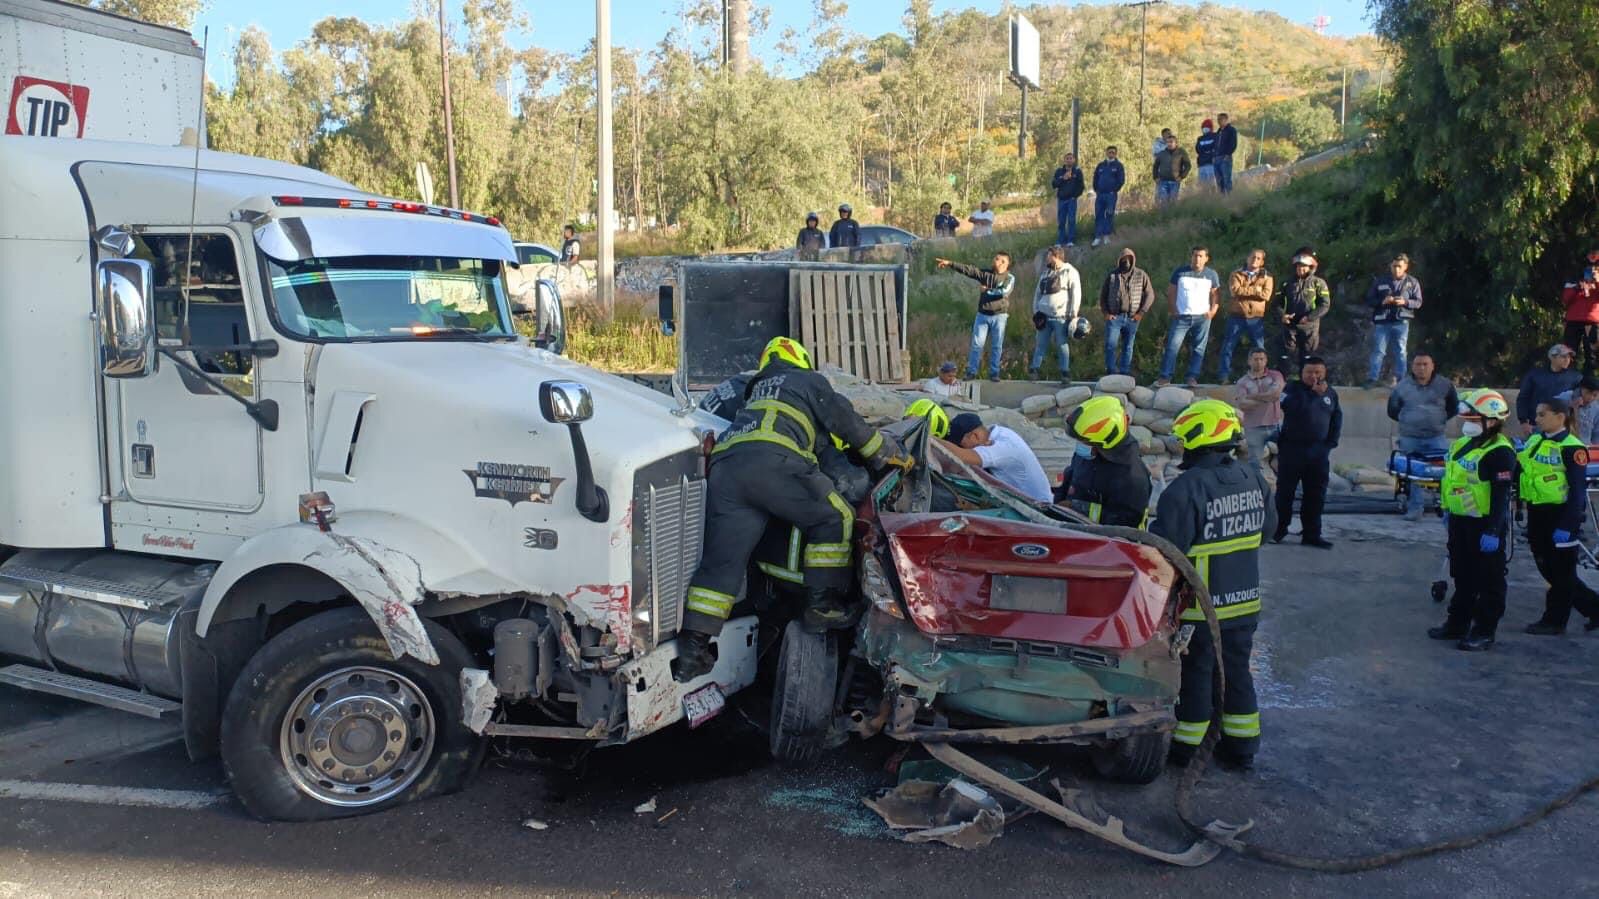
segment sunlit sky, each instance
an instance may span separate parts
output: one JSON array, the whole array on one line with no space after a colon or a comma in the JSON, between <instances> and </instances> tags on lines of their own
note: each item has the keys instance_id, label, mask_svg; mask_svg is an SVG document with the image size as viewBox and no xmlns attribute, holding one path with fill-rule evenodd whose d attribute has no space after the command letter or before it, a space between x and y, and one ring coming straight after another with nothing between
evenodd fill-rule
<instances>
[{"instance_id":1,"label":"sunlit sky","mask_svg":"<svg viewBox=\"0 0 1599 899\"><path fill-rule=\"evenodd\" d=\"M193 27L196 41L201 40L202 30L209 25L211 49L208 71L213 80L231 83L231 49L239 31L253 24L266 30L275 49L282 51L307 37L314 22L329 16L355 16L374 23L388 24L410 18L413 6L400 0L279 0L263 3L258 0L210 0ZM531 21L531 30L511 37L516 46L536 45L557 51L577 53L594 34L594 4L583 0L521 0L518 5ZM613 45L637 49L652 48L679 20L677 0L611 0ZM1330 18L1327 33L1346 36L1370 32L1365 0L1330 0L1310 2L1287 0L1256 0L1223 4L1242 8L1274 11L1291 20L1308 24L1322 14ZM892 0L851 0L846 24L850 29L871 36L899 30L905 3ZM812 19L811 0L754 0L771 9L771 27L756 40L752 48L757 55L771 54L785 27L803 31ZM933 0L935 14L973 8L993 13L1001 8L1002 0Z\"/></svg>"}]
</instances>

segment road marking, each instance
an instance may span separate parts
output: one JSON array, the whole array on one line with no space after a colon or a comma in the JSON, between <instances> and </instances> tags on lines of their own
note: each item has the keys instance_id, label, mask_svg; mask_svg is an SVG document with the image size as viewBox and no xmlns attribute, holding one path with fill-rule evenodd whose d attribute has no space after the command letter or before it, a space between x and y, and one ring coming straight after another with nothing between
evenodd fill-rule
<instances>
[{"instance_id":1,"label":"road marking","mask_svg":"<svg viewBox=\"0 0 1599 899\"><path fill-rule=\"evenodd\" d=\"M227 800L228 793L89 785L11 780L0 780L0 798L7 799L57 801L123 806L194 810L217 807Z\"/></svg>"}]
</instances>

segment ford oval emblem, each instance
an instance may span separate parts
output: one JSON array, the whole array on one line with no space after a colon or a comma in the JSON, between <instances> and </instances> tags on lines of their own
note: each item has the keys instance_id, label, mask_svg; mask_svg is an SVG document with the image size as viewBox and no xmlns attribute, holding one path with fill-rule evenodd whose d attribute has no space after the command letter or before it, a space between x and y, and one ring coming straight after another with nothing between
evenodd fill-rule
<instances>
[{"instance_id":1,"label":"ford oval emblem","mask_svg":"<svg viewBox=\"0 0 1599 899\"><path fill-rule=\"evenodd\" d=\"M1049 549L1045 546L1033 543L1015 544L1012 548L1012 553L1019 557L1029 559L1040 559L1049 556Z\"/></svg>"}]
</instances>

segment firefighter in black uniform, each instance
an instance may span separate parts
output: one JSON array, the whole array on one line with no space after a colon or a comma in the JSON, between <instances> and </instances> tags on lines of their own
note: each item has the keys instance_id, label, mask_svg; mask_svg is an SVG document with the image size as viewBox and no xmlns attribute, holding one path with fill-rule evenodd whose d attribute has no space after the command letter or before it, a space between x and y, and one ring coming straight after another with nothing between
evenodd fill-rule
<instances>
[{"instance_id":1,"label":"firefighter in black uniform","mask_svg":"<svg viewBox=\"0 0 1599 899\"><path fill-rule=\"evenodd\" d=\"M728 378L711 389L699 402L699 408L725 419L731 421L743 407L747 388L754 375L748 371Z\"/></svg>"},{"instance_id":2,"label":"firefighter in black uniform","mask_svg":"<svg viewBox=\"0 0 1599 899\"><path fill-rule=\"evenodd\" d=\"M1065 424L1078 441L1076 456L1065 471L1062 482L1055 490L1055 501L1069 506L1099 524L1140 528L1147 524L1151 482L1147 467L1143 464L1137 443L1129 435L1131 423L1120 397L1103 394L1089 399L1070 413Z\"/></svg>"},{"instance_id":3,"label":"firefighter in black uniform","mask_svg":"<svg viewBox=\"0 0 1599 899\"><path fill-rule=\"evenodd\" d=\"M1244 769L1251 767L1260 739L1260 718L1249 662L1261 601L1258 555L1264 533L1275 528L1275 513L1259 469L1234 457L1244 427L1235 409L1220 400L1204 399L1191 404L1174 420L1173 433L1184 447L1181 475L1162 492L1150 531L1168 540L1190 558L1208 586L1220 625L1225 686L1222 714L1223 733L1216 757L1223 762ZM1181 620L1195 627L1184 656L1176 726L1169 761L1186 766L1208 731L1213 713L1214 647L1202 611L1195 605L1181 611Z\"/></svg>"},{"instance_id":4,"label":"firefighter in black uniform","mask_svg":"<svg viewBox=\"0 0 1599 899\"><path fill-rule=\"evenodd\" d=\"M1447 517L1449 567L1454 589L1445 623L1427 631L1432 639L1457 641L1459 650L1484 652L1494 645L1497 626L1506 608L1506 542L1509 538L1511 495L1516 478L1517 465L1514 447L1501 431L1511 409L1499 392L1479 388L1461 399L1459 409L1463 436L1452 445L1446 457L1445 470L1440 486L1440 504Z\"/></svg>"},{"instance_id":5,"label":"firefighter in black uniform","mask_svg":"<svg viewBox=\"0 0 1599 899\"><path fill-rule=\"evenodd\" d=\"M1557 636L1565 632L1573 607L1587 619L1585 630L1599 629L1599 596L1577 577L1577 547L1587 504L1585 487L1590 454L1584 442L1571 434L1572 414L1570 403L1555 397L1538 404L1535 420L1538 430L1527 442L1519 456L1521 500L1526 504L1528 541L1540 573L1549 584L1544 612L1538 621L1525 627L1526 634Z\"/></svg>"},{"instance_id":6,"label":"firefighter in black uniform","mask_svg":"<svg viewBox=\"0 0 1599 899\"><path fill-rule=\"evenodd\" d=\"M730 615L752 553L772 517L798 526L804 537L803 577L806 594L805 627L814 631L847 626L854 512L817 464L817 451L836 434L865 459L904 466L909 461L893 439L873 431L821 375L811 371L810 355L796 340L775 337L762 352L760 369L745 389L746 403L719 438L711 456L702 560L690 582L678 645L677 679L685 682L710 671L714 664L709 642Z\"/></svg>"}]
</instances>

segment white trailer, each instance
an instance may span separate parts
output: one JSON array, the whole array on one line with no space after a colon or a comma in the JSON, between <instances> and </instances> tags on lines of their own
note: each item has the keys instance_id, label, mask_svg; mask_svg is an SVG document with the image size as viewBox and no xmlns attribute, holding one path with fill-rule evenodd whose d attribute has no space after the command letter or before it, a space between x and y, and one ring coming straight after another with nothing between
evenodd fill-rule
<instances>
[{"instance_id":1,"label":"white trailer","mask_svg":"<svg viewBox=\"0 0 1599 899\"><path fill-rule=\"evenodd\" d=\"M621 744L665 727L753 679L755 618L735 618L722 633L717 670L683 686L671 678L681 598L701 548L706 437L721 421L661 394L546 353L514 334L503 269L517 259L510 237L494 218L370 195L310 169L209 151L190 148L23 134L0 136L0 659L0 691L22 688L73 696L156 717L179 716L191 756L221 755L234 788L249 811L265 818L314 819L369 811L463 785L493 733Z\"/></svg>"}]
</instances>

